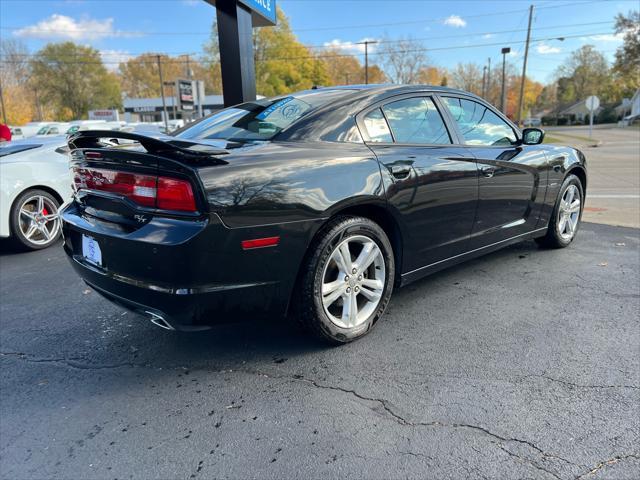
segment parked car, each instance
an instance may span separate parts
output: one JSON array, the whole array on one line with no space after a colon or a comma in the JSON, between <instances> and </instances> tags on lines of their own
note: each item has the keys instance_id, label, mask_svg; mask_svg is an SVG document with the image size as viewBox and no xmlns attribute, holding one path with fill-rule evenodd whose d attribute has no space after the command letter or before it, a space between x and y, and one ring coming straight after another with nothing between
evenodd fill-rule
<instances>
[{"instance_id":1,"label":"parked car","mask_svg":"<svg viewBox=\"0 0 640 480\"><path fill-rule=\"evenodd\" d=\"M573 148L541 144L545 133L539 129L520 130L492 106L473 94L441 87L415 86L351 86L316 89L242 104L218 112L169 136L154 138L131 133L81 132L69 138L75 192L73 201L62 209L64 248L75 270L90 286L110 300L141 313L166 329L197 330L231 319L292 314L321 337L337 344L365 336L383 315L394 289L441 269L529 238L550 247L567 247L578 232L587 183L584 154ZM114 136L139 142L136 148L111 147L100 140Z\"/></svg>"},{"instance_id":2,"label":"parked car","mask_svg":"<svg viewBox=\"0 0 640 480\"><path fill-rule=\"evenodd\" d=\"M11 137L12 141L14 140L18 140L26 138L21 127L11 126L10 125Z\"/></svg>"},{"instance_id":3,"label":"parked car","mask_svg":"<svg viewBox=\"0 0 640 480\"><path fill-rule=\"evenodd\" d=\"M63 201L71 197L71 180L68 163L66 137L37 137L0 144L0 237L11 237L15 244L26 249L34 250L44 248L53 244L60 237L60 222L58 216L58 211Z\"/></svg>"},{"instance_id":4,"label":"parked car","mask_svg":"<svg viewBox=\"0 0 640 480\"><path fill-rule=\"evenodd\" d=\"M523 121L523 125L526 127L540 127L542 124L541 118L535 117L529 117L531 118L527 118Z\"/></svg>"},{"instance_id":5,"label":"parked car","mask_svg":"<svg viewBox=\"0 0 640 480\"><path fill-rule=\"evenodd\" d=\"M66 123L57 122L53 122L42 126L37 132L36 136L39 137L46 136L50 136L61 135L65 134L70 127L70 124Z\"/></svg>"}]
</instances>

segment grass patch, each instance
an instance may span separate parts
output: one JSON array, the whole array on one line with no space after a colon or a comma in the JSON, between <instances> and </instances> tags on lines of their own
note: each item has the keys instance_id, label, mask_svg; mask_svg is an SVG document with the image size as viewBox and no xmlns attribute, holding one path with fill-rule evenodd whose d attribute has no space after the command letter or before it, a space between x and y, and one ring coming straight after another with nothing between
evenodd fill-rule
<instances>
[{"instance_id":1,"label":"grass patch","mask_svg":"<svg viewBox=\"0 0 640 480\"><path fill-rule=\"evenodd\" d=\"M563 143L562 140L557 137L556 137L549 135L545 135L543 142L545 144L550 144Z\"/></svg>"}]
</instances>

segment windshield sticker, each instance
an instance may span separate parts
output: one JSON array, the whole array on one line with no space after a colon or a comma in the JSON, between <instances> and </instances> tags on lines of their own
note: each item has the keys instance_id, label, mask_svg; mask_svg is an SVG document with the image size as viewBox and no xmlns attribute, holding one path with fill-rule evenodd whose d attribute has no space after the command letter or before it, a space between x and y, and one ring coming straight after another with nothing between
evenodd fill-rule
<instances>
[{"instance_id":1,"label":"windshield sticker","mask_svg":"<svg viewBox=\"0 0 640 480\"><path fill-rule=\"evenodd\" d=\"M276 102L267 108L262 112L254 117L259 120L264 120L281 107L294 100L294 96L290 96L280 100ZM285 117L284 111L282 113Z\"/></svg>"}]
</instances>

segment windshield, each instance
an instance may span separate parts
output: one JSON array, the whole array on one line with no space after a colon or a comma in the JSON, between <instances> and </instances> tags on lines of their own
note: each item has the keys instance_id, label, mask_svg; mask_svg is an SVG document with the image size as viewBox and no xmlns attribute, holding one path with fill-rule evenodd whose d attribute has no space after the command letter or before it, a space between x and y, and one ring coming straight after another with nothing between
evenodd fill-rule
<instances>
[{"instance_id":1,"label":"windshield","mask_svg":"<svg viewBox=\"0 0 640 480\"><path fill-rule=\"evenodd\" d=\"M66 134L72 134L78 132L80 128L81 127L77 125L69 128L66 132Z\"/></svg>"},{"instance_id":2,"label":"windshield","mask_svg":"<svg viewBox=\"0 0 640 480\"><path fill-rule=\"evenodd\" d=\"M280 132L295 122L308 112L352 92L345 89L337 90L313 90L295 93L289 96L272 99L264 99L239 105L222 110L176 133L176 137L188 139L222 139L240 141L267 140L271 139Z\"/></svg>"},{"instance_id":3,"label":"windshield","mask_svg":"<svg viewBox=\"0 0 640 480\"><path fill-rule=\"evenodd\" d=\"M38 130L37 135L45 135L47 132L49 128L48 126L44 126Z\"/></svg>"}]
</instances>

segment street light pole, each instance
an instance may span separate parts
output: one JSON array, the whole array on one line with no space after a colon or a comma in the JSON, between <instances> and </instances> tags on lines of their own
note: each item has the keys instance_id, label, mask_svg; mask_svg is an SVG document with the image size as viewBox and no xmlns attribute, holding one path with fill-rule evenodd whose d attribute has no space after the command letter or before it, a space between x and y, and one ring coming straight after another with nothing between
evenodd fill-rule
<instances>
[{"instance_id":1,"label":"street light pole","mask_svg":"<svg viewBox=\"0 0 640 480\"><path fill-rule=\"evenodd\" d=\"M161 89L161 93L163 109L164 120L166 133L169 133L168 120L168 116L164 92L164 85L162 73L161 63L161 59L160 55L156 55L158 70Z\"/></svg>"},{"instance_id":2,"label":"street light pole","mask_svg":"<svg viewBox=\"0 0 640 480\"><path fill-rule=\"evenodd\" d=\"M520 126L524 100L524 91L525 85L526 73L528 54L530 39L532 19L534 6L530 4L529 13L528 26L524 57L523 66L520 89L519 100L517 115L517 124Z\"/></svg>"},{"instance_id":3,"label":"street light pole","mask_svg":"<svg viewBox=\"0 0 640 480\"><path fill-rule=\"evenodd\" d=\"M502 75L501 98L501 111L506 115L506 83L506 54L510 53L511 50L509 46L501 49L501 52L503 56Z\"/></svg>"}]
</instances>

